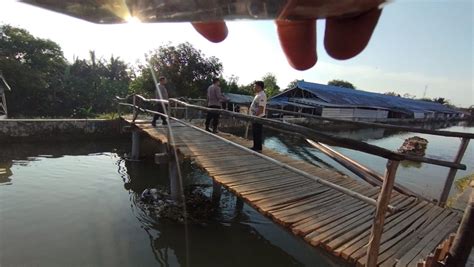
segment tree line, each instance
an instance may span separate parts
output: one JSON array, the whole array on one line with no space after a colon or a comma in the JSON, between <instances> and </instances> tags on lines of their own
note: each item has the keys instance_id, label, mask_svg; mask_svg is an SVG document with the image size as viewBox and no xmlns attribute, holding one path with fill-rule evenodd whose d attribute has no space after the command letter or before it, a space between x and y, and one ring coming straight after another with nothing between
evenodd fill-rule
<instances>
[{"instance_id":1,"label":"tree line","mask_svg":"<svg viewBox=\"0 0 474 267\"><path fill-rule=\"evenodd\" d=\"M151 69L159 76L166 76L168 81L167 87L170 97L186 96L192 98L204 98L208 87L214 77L220 77L223 92L239 94L253 95L253 83L241 85L237 76L223 77L223 64L217 57L207 57L188 42L176 45L166 44L146 53L144 62L134 66L115 56L108 58L97 57L94 51L90 51L88 58L74 58L71 62L67 61L61 48L58 44L50 40L35 37L26 30L8 25L0 25L0 70L13 90L6 93L10 117L94 117L99 114L116 112L117 108L114 100L115 96L123 96L136 93L153 98L155 89ZM286 88L279 88L275 74L268 73L261 78L264 82L267 96L271 97L282 91L294 88L298 81L294 80L288 84ZM332 80L327 84L352 89L357 88L349 82L341 80ZM441 102L442 98L434 101Z\"/></svg>"},{"instance_id":2,"label":"tree line","mask_svg":"<svg viewBox=\"0 0 474 267\"><path fill-rule=\"evenodd\" d=\"M61 48L58 44L50 40L35 37L26 30L8 25L0 25L0 70L12 88L12 92L7 92L7 100L9 108L9 114L13 117L94 117L98 114L116 112L114 97L137 93L150 97L154 96L155 89L151 69L158 75L167 77L168 82L167 87L171 97L184 96L194 98L200 98L205 97L207 88L214 77L220 77L222 90L231 93L253 95L252 84L243 85L239 84L237 76L223 77L223 65L217 57L207 57L199 50L195 48L189 43L183 43L175 46L170 44L163 45L145 54L145 61L134 66L117 57L103 58L97 57L94 51L90 51L88 59L74 58L72 62L67 61ZM272 96L280 91L275 74L268 73L261 79L265 82L267 95Z\"/></svg>"}]
</instances>

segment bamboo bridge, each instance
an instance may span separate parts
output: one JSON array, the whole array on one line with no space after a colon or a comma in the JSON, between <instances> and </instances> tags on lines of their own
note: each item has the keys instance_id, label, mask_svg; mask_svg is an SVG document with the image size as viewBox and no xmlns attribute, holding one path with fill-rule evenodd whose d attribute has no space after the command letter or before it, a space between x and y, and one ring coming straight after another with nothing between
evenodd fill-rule
<instances>
[{"instance_id":1,"label":"bamboo bridge","mask_svg":"<svg viewBox=\"0 0 474 267\"><path fill-rule=\"evenodd\" d=\"M267 148L260 153L247 148L251 144L246 139L224 133L212 134L190 123L171 115L169 111L165 114L171 121L169 126L152 127L149 122L137 119L139 112L158 113L142 106L148 102L168 102L133 96L133 103L119 103L133 108L133 118L122 118L132 128L132 157L138 157L139 133L145 134L163 145L163 151L180 159L191 159L211 177L216 185L223 186L263 214L302 238L312 246L318 246L339 257L358 266L430 266L447 255L447 248L442 249L445 239L463 227L462 214L444 206L457 169L466 168L460 161L473 134L457 133L419 129L419 132L463 138L454 163L425 157L408 156L358 141L332 136L304 127L263 118L259 118L223 110L212 110L226 116L246 121L256 121L277 130L306 138L308 142L362 177L366 178L366 182L352 179L336 171L315 166L306 162L294 159ZM409 190L395 183L396 171L400 161L407 159L451 168L446 185L438 204L425 200ZM380 175L334 151L327 144L345 147L387 158L386 174ZM189 108L206 112L210 109L170 98L169 105L175 104L175 109L179 105ZM417 128L410 128L410 132L418 132ZM179 182L171 181L171 187ZM157 158L164 155L158 152ZM390 125L386 127L404 127Z\"/></svg>"}]
</instances>

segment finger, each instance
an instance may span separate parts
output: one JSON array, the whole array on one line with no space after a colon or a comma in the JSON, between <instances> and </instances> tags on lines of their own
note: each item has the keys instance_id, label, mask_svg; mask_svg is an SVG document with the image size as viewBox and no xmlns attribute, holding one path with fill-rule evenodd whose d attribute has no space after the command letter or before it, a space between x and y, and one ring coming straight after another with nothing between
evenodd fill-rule
<instances>
[{"instance_id":1,"label":"finger","mask_svg":"<svg viewBox=\"0 0 474 267\"><path fill-rule=\"evenodd\" d=\"M224 21L213 21L211 22L192 22L193 27L204 37L210 41L216 43L223 41L227 36L228 34L228 29Z\"/></svg>"},{"instance_id":2,"label":"finger","mask_svg":"<svg viewBox=\"0 0 474 267\"><path fill-rule=\"evenodd\" d=\"M329 55L336 59L348 59L353 57L360 53L367 45L375 28L381 13L380 9L376 8L355 17L331 18L326 19L326 24L324 41L325 49Z\"/></svg>"},{"instance_id":3,"label":"finger","mask_svg":"<svg viewBox=\"0 0 474 267\"><path fill-rule=\"evenodd\" d=\"M277 20L276 22L278 35L280 42L280 44L285 54L290 65L297 70L306 70L314 66L317 60L316 45L316 24L315 20Z\"/></svg>"}]
</instances>

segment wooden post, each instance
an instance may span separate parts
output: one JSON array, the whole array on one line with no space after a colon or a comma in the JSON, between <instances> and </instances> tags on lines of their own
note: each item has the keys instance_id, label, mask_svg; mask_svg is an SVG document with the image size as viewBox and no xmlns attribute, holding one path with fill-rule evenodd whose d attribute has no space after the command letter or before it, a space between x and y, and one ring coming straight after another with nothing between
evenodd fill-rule
<instances>
[{"instance_id":1,"label":"wooden post","mask_svg":"<svg viewBox=\"0 0 474 267\"><path fill-rule=\"evenodd\" d=\"M172 152L170 151L170 156L171 160L170 160L168 165L169 171L170 186L170 190L171 196L173 200L179 203L183 203L183 186L178 175L178 168L177 164L179 164L174 160L175 158L171 154Z\"/></svg>"},{"instance_id":2,"label":"wooden post","mask_svg":"<svg viewBox=\"0 0 474 267\"><path fill-rule=\"evenodd\" d=\"M467 206L466 206L462 220L455 237L453 244L450 249L447 257L445 266L453 266L458 267L465 266L468 259L471 251L474 245L474 189L472 189L469 201ZM474 186L474 181L471 182L471 186Z\"/></svg>"},{"instance_id":3,"label":"wooden post","mask_svg":"<svg viewBox=\"0 0 474 267\"><path fill-rule=\"evenodd\" d=\"M450 168L448 175L445 182L439 201L439 206L445 206L456 174L458 169L454 168ZM461 163L461 161L464 155L469 143L470 139L466 138L462 138L460 146L457 154L455 158L454 163L458 163L457 164Z\"/></svg>"},{"instance_id":4,"label":"wooden post","mask_svg":"<svg viewBox=\"0 0 474 267\"><path fill-rule=\"evenodd\" d=\"M8 118L8 111L7 107L6 98L4 93L2 93L1 96L0 107L2 108L5 115L5 118Z\"/></svg>"},{"instance_id":5,"label":"wooden post","mask_svg":"<svg viewBox=\"0 0 474 267\"><path fill-rule=\"evenodd\" d=\"M132 144L131 159L134 160L139 160L139 156L140 152L139 153L140 143L140 134L138 130L137 129L133 129L135 130L132 130Z\"/></svg>"},{"instance_id":6,"label":"wooden post","mask_svg":"<svg viewBox=\"0 0 474 267\"><path fill-rule=\"evenodd\" d=\"M236 201L235 208L236 214L240 214L242 212L244 204L244 200L243 202L242 198L236 196Z\"/></svg>"},{"instance_id":7,"label":"wooden post","mask_svg":"<svg viewBox=\"0 0 474 267\"><path fill-rule=\"evenodd\" d=\"M221 197L222 189L221 185L214 180L213 181L213 186L212 199L212 203L215 205L219 205Z\"/></svg>"},{"instance_id":8,"label":"wooden post","mask_svg":"<svg viewBox=\"0 0 474 267\"><path fill-rule=\"evenodd\" d=\"M137 118L138 114L136 107L136 95L133 95L133 117L132 122L135 122L136 118Z\"/></svg>"},{"instance_id":9,"label":"wooden post","mask_svg":"<svg viewBox=\"0 0 474 267\"><path fill-rule=\"evenodd\" d=\"M386 170L382 187L380 193L378 197L376 210L372 226L370 239L369 239L367 255L368 255L366 266L369 267L373 267L377 266L377 262L379 251L381 236L382 236L385 217L388 205L389 205L390 199L395 179L397 169L400 162L396 161L389 160L387 163Z\"/></svg>"},{"instance_id":10,"label":"wooden post","mask_svg":"<svg viewBox=\"0 0 474 267\"><path fill-rule=\"evenodd\" d=\"M185 119L187 122L188 118L188 108L189 107L185 106Z\"/></svg>"}]
</instances>

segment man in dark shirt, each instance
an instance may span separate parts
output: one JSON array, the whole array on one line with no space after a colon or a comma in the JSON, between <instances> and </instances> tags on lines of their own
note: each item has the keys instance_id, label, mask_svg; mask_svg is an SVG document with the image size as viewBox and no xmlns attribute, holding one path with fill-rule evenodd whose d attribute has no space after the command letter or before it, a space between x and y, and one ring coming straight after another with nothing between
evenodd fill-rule
<instances>
[{"instance_id":1,"label":"man in dark shirt","mask_svg":"<svg viewBox=\"0 0 474 267\"><path fill-rule=\"evenodd\" d=\"M227 101L227 99L221 92L221 90L219 86L220 82L219 78L214 78L213 80L213 84L207 88L207 103L209 108L221 109L222 108L222 104L220 103ZM209 127L212 120L213 123L213 133L217 133L218 122L219 118L219 113L213 112L211 111L207 113L207 115L205 125L207 131L211 132L210 128Z\"/></svg>"}]
</instances>

